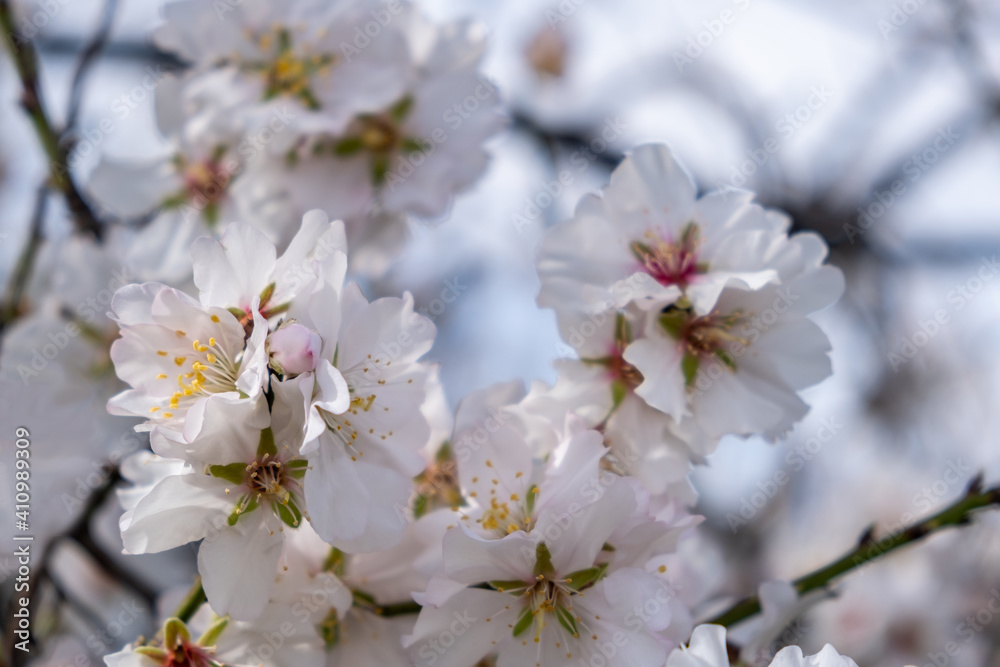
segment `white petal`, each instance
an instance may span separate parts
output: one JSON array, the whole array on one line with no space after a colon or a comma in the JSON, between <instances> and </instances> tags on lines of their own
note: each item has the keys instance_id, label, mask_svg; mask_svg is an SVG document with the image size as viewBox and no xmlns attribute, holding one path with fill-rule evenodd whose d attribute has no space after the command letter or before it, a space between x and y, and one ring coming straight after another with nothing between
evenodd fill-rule
<instances>
[{"instance_id":1,"label":"white petal","mask_svg":"<svg viewBox=\"0 0 1000 667\"><path fill-rule=\"evenodd\" d=\"M283 542L280 532L269 530L263 520L263 513L271 511L269 507L261 506L246 515L240 517L236 524L208 537L199 548L198 564L207 598L214 611L221 615L229 614L236 620L252 620L263 611L274 583Z\"/></svg>"},{"instance_id":2,"label":"white petal","mask_svg":"<svg viewBox=\"0 0 1000 667\"><path fill-rule=\"evenodd\" d=\"M226 495L225 490L230 484L223 480L197 473L168 476L153 488L148 495L137 504L134 510L123 515L120 522L125 549L129 554L154 553L166 550L200 539L224 526L234 507L234 501Z\"/></svg>"}]
</instances>

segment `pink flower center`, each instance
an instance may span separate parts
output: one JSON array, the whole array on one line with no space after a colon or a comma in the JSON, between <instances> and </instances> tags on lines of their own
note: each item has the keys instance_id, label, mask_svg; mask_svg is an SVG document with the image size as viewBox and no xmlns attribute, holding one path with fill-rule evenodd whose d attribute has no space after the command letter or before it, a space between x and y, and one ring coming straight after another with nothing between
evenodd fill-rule
<instances>
[{"instance_id":1,"label":"pink flower center","mask_svg":"<svg viewBox=\"0 0 1000 667\"><path fill-rule=\"evenodd\" d=\"M698 262L698 252L701 240L698 226L691 221L682 231L677 240L666 240L651 230L647 231L643 241L636 241L631 244L631 250L642 266L643 270L663 285L668 286L672 285L687 286L695 276L708 270L706 264Z\"/></svg>"}]
</instances>

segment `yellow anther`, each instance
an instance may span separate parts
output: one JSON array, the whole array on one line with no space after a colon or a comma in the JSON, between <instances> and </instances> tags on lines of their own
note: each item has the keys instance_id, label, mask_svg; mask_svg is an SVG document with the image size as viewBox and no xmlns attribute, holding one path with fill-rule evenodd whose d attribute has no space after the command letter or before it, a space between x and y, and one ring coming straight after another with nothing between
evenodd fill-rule
<instances>
[{"instance_id":1,"label":"yellow anther","mask_svg":"<svg viewBox=\"0 0 1000 667\"><path fill-rule=\"evenodd\" d=\"M165 418L172 418L173 416L173 414L169 412L164 412L162 416Z\"/></svg>"},{"instance_id":2,"label":"yellow anther","mask_svg":"<svg viewBox=\"0 0 1000 667\"><path fill-rule=\"evenodd\" d=\"M214 365L217 361L217 357L209 352L206 357L208 362Z\"/></svg>"},{"instance_id":3,"label":"yellow anther","mask_svg":"<svg viewBox=\"0 0 1000 667\"><path fill-rule=\"evenodd\" d=\"M213 347L216 345L216 340L214 337L210 337L209 341L209 345Z\"/></svg>"},{"instance_id":4,"label":"yellow anther","mask_svg":"<svg viewBox=\"0 0 1000 667\"><path fill-rule=\"evenodd\" d=\"M212 314L211 317L212 322L217 323L221 322L220 321L220 318L216 315Z\"/></svg>"},{"instance_id":5,"label":"yellow anther","mask_svg":"<svg viewBox=\"0 0 1000 667\"><path fill-rule=\"evenodd\" d=\"M188 334L182 330L177 330L175 332L177 336L184 337Z\"/></svg>"},{"instance_id":6,"label":"yellow anther","mask_svg":"<svg viewBox=\"0 0 1000 667\"><path fill-rule=\"evenodd\" d=\"M199 351L200 341L196 339L195 339L192 344L194 351Z\"/></svg>"},{"instance_id":7,"label":"yellow anther","mask_svg":"<svg viewBox=\"0 0 1000 667\"><path fill-rule=\"evenodd\" d=\"M185 363L186 359L186 356L177 356L179 357L175 357L174 362L177 366L181 366Z\"/></svg>"},{"instance_id":8,"label":"yellow anther","mask_svg":"<svg viewBox=\"0 0 1000 667\"><path fill-rule=\"evenodd\" d=\"M160 356L167 356L168 353L167 352L162 350L158 350L157 353Z\"/></svg>"},{"instance_id":9,"label":"yellow anther","mask_svg":"<svg viewBox=\"0 0 1000 667\"><path fill-rule=\"evenodd\" d=\"M162 379L166 379L168 376L165 374L161 374L163 373L159 374L156 377L157 380Z\"/></svg>"},{"instance_id":10,"label":"yellow anther","mask_svg":"<svg viewBox=\"0 0 1000 667\"><path fill-rule=\"evenodd\" d=\"M160 407L156 406L152 406L149 411L152 413L154 413L160 410Z\"/></svg>"}]
</instances>

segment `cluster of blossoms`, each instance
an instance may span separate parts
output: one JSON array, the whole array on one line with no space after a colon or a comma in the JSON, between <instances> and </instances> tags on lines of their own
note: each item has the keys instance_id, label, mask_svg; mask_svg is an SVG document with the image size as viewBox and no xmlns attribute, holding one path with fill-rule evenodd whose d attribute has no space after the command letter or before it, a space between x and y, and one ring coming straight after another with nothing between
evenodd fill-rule
<instances>
[{"instance_id":1,"label":"cluster of blossoms","mask_svg":"<svg viewBox=\"0 0 1000 667\"><path fill-rule=\"evenodd\" d=\"M415 312L411 296L370 301L346 278L350 264L344 223L310 211L283 254L250 223L230 223L219 237L202 236L190 247L198 299L160 283L129 285L115 293L111 311L122 332L109 353L119 378L130 387L108 401L111 413L143 419L153 452L136 453L121 468L132 486L122 491L122 540L128 553L158 552L201 539L197 561L208 603L191 623L210 633L213 642L180 640L177 630L109 657L108 664L176 664L177 649L193 664L363 664L471 667L485 660L504 666L602 665L716 667L729 664L722 627L695 626L672 569L678 547L701 521L687 510L695 499L687 475L724 434L781 436L807 411L797 392L829 374L828 339L807 316L835 301L844 286L840 272L823 264L827 248L814 234L788 235L788 219L752 204L748 193L719 193L696 199L693 183L665 147L643 146L624 160L604 193L584 199L574 219L553 229L540 249L541 305L555 307L561 330L580 358L562 361L555 387L500 384L467 395L451 419L433 366L420 360L434 342L435 325ZM790 647L776 656L774 665L853 666L829 648L809 659ZM278 626L288 639L276 645L259 639Z\"/></svg>"},{"instance_id":2,"label":"cluster of blossoms","mask_svg":"<svg viewBox=\"0 0 1000 667\"><path fill-rule=\"evenodd\" d=\"M236 3L181 0L166 6L166 23L153 35L157 46L192 66L181 77L164 76L157 84L156 120L168 147L159 159L141 164L105 158L92 175L88 187L98 202L119 217L154 216L137 253L142 264L183 280L188 245L201 234L221 232L219 223L240 220L253 223L280 247L288 242L304 212L318 208L345 222L356 269L371 273L383 270L404 237L406 214L432 219L446 212L453 194L471 184L485 169L487 157L481 145L503 125L496 88L477 72L485 42L483 27L469 22L433 25L405 0L298 0L278 4L265 0L246 0Z\"/></svg>"},{"instance_id":3,"label":"cluster of blossoms","mask_svg":"<svg viewBox=\"0 0 1000 667\"><path fill-rule=\"evenodd\" d=\"M147 555L194 543L205 603L165 622L160 632L104 658L113 667L240 665L525 666L729 667L724 628L694 624L704 601L689 593L684 552L699 525L689 473L727 435L781 438L807 413L798 392L830 375L829 340L810 317L840 298L844 280L816 234L789 235L789 219L752 203L752 194L733 190L698 197L692 180L664 146L640 146L615 170L605 191L585 198L572 219L553 228L539 248L540 306L555 309L562 337L577 354L559 361L555 386L504 383L466 395L452 416L434 365L422 360L435 341L435 325L415 311L411 295L370 300L348 276L378 274L398 246L406 215L434 218L486 168L485 142L502 126L497 92L477 71L484 44L482 29L466 22L435 26L401 0L180 2L171 3L154 41L191 68L157 82L156 120L168 146L161 158L142 165L104 159L89 178L90 195L118 218L147 218L138 230L113 234L103 249L73 241L61 257L127 269L100 304L85 304L80 294L97 292L64 279L61 297L11 332L2 368L27 382L39 373L27 351L40 326L58 330L68 320L86 386L102 378L80 411L102 401L121 424L148 436L150 452L133 440L111 452L127 485L119 491L124 552ZM774 656L774 667L851 667L830 646L808 659L792 646ZM93 439L107 440L116 427L102 422Z\"/></svg>"}]
</instances>

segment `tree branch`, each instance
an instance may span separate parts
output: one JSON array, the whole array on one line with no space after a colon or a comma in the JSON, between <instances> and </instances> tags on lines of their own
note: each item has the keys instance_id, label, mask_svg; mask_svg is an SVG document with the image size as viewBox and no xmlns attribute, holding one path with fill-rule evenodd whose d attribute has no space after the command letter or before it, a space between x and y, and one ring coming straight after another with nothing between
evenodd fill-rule
<instances>
[{"instance_id":1,"label":"tree branch","mask_svg":"<svg viewBox=\"0 0 1000 667\"><path fill-rule=\"evenodd\" d=\"M987 490L982 490L982 475L973 479L965 495L939 513L875 541L873 527L868 529L862 536L857 547L832 563L795 580L793 585L800 596L815 590L827 587L832 581L893 551L921 540L946 528L970 524L974 511L1000 505L1000 485ZM724 612L705 622L729 627L762 611L759 596L753 595L738 602Z\"/></svg>"},{"instance_id":2,"label":"tree branch","mask_svg":"<svg viewBox=\"0 0 1000 667\"><path fill-rule=\"evenodd\" d=\"M43 240L42 230L48 199L48 185L41 185L38 190L36 197L36 203L27 242L18 260L11 277L7 292L0 307L0 332L19 315L21 301L30 279L34 265L35 258Z\"/></svg>"},{"instance_id":3,"label":"tree branch","mask_svg":"<svg viewBox=\"0 0 1000 667\"><path fill-rule=\"evenodd\" d=\"M0 27L22 84L21 104L28 115L48 159L50 176L53 187L63 194L79 231L87 233L99 240L102 236L102 227L71 178L67 165L68 152L61 145L62 134L55 130L42 102L39 78L37 54L32 43L18 32L14 24L14 14L9 0L0 0Z\"/></svg>"}]
</instances>

